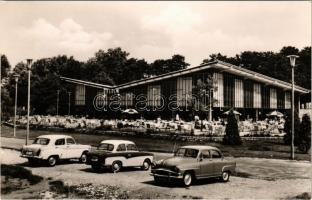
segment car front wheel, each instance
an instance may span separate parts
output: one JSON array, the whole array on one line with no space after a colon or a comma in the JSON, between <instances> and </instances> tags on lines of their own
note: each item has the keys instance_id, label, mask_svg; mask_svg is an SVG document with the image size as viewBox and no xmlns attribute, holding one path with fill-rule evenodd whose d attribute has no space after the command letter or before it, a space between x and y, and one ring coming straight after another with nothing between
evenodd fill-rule
<instances>
[{"instance_id":1,"label":"car front wheel","mask_svg":"<svg viewBox=\"0 0 312 200\"><path fill-rule=\"evenodd\" d=\"M225 170L222 174L221 178L223 182L228 182L230 177L230 173L226 171Z\"/></svg>"},{"instance_id":2,"label":"car front wheel","mask_svg":"<svg viewBox=\"0 0 312 200\"><path fill-rule=\"evenodd\" d=\"M117 161L116 161L114 162L113 162L111 167L112 171L112 172L116 173L120 171L122 167L122 166L121 162Z\"/></svg>"},{"instance_id":3,"label":"car front wheel","mask_svg":"<svg viewBox=\"0 0 312 200\"><path fill-rule=\"evenodd\" d=\"M48 165L51 167L55 166L57 161L57 158L54 156L50 156L47 161L48 161Z\"/></svg>"},{"instance_id":4,"label":"car front wheel","mask_svg":"<svg viewBox=\"0 0 312 200\"><path fill-rule=\"evenodd\" d=\"M193 180L193 176L190 172L186 172L183 177L183 184L188 187L189 186L191 185Z\"/></svg>"},{"instance_id":5,"label":"car front wheel","mask_svg":"<svg viewBox=\"0 0 312 200\"><path fill-rule=\"evenodd\" d=\"M149 170L150 166L150 164L149 160L145 160L143 163L142 167L140 167L144 170Z\"/></svg>"},{"instance_id":6,"label":"car front wheel","mask_svg":"<svg viewBox=\"0 0 312 200\"><path fill-rule=\"evenodd\" d=\"M81 163L86 163L87 159L87 157L86 153L82 153L82 154L79 160L80 160Z\"/></svg>"}]
</instances>

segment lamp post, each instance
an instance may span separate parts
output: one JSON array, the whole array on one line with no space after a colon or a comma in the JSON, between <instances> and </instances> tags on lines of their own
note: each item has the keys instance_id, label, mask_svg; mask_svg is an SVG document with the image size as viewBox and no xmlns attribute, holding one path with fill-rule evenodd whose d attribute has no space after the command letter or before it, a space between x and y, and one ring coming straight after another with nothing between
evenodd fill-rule
<instances>
[{"instance_id":1,"label":"lamp post","mask_svg":"<svg viewBox=\"0 0 312 200\"><path fill-rule=\"evenodd\" d=\"M30 79L31 67L32 59L27 59L27 63L28 79L28 91L27 106L27 125L26 140L26 144L25 142L26 146L28 144L29 136L29 122L30 106Z\"/></svg>"},{"instance_id":2,"label":"lamp post","mask_svg":"<svg viewBox=\"0 0 312 200\"><path fill-rule=\"evenodd\" d=\"M71 103L70 104L71 97L70 99L71 95L71 92L68 92L68 99L69 97L68 102L69 100L68 105L68 117L70 115L70 111Z\"/></svg>"},{"instance_id":3,"label":"lamp post","mask_svg":"<svg viewBox=\"0 0 312 200\"><path fill-rule=\"evenodd\" d=\"M291 159L294 160L294 70L296 58L300 57L296 55L288 55L290 56L286 56L290 59L290 63L292 71L291 70L292 74L291 76L292 78L292 95L291 101L292 99L291 108L292 123L291 128Z\"/></svg>"},{"instance_id":4,"label":"lamp post","mask_svg":"<svg viewBox=\"0 0 312 200\"><path fill-rule=\"evenodd\" d=\"M15 79L15 100L14 115L14 125L13 134L15 138L16 136L16 121L17 105L17 98L18 86L18 82L19 76L20 75L17 74L13 75Z\"/></svg>"},{"instance_id":5,"label":"lamp post","mask_svg":"<svg viewBox=\"0 0 312 200\"><path fill-rule=\"evenodd\" d=\"M0 54L0 135L1 135L2 129L2 122L1 124L2 120L1 122L2 110L2 95L1 97L2 91L2 75L1 77L2 71L2 69L1 62L2 64L1 60L2 61L1 57L2 59L2 54Z\"/></svg>"}]
</instances>

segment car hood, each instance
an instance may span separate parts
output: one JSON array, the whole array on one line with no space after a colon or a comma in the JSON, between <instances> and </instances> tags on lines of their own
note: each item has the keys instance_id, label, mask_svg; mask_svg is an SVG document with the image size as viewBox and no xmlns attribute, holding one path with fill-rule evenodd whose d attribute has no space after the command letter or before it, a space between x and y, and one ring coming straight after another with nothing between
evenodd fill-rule
<instances>
[{"instance_id":1,"label":"car hood","mask_svg":"<svg viewBox=\"0 0 312 200\"><path fill-rule=\"evenodd\" d=\"M173 157L165 159L159 164L162 166L167 167L180 166L185 164L194 163L195 160L196 162L196 158L179 157Z\"/></svg>"},{"instance_id":2,"label":"car hood","mask_svg":"<svg viewBox=\"0 0 312 200\"><path fill-rule=\"evenodd\" d=\"M111 153L111 152L103 150L97 150L99 149L93 150L92 148L91 152L88 153L88 155L94 155L101 156L110 155Z\"/></svg>"}]
</instances>

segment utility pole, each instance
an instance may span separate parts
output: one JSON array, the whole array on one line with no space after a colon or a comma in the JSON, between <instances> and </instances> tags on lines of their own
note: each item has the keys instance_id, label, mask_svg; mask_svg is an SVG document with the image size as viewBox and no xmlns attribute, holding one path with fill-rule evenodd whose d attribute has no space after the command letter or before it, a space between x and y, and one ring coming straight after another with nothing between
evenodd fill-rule
<instances>
[{"instance_id":1,"label":"utility pole","mask_svg":"<svg viewBox=\"0 0 312 200\"><path fill-rule=\"evenodd\" d=\"M15 138L16 136L16 123L17 107L17 97L18 87L18 83L19 75L17 74L14 75L15 81L15 100L14 115L14 125L13 134Z\"/></svg>"},{"instance_id":2,"label":"utility pole","mask_svg":"<svg viewBox=\"0 0 312 200\"><path fill-rule=\"evenodd\" d=\"M28 145L29 135L29 123L30 107L30 79L31 67L32 59L27 59L27 63L28 79L28 91L27 106L27 126L26 141L26 145Z\"/></svg>"}]
</instances>

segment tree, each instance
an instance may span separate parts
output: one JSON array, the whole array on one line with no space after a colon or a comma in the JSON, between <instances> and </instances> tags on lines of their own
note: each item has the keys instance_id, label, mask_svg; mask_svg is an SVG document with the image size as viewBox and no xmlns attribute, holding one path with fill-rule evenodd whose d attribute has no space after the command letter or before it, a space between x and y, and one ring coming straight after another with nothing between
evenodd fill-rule
<instances>
[{"instance_id":1,"label":"tree","mask_svg":"<svg viewBox=\"0 0 312 200\"><path fill-rule=\"evenodd\" d=\"M210 74L204 82L200 79L198 79L196 85L194 85L192 90L194 95L191 99L191 104L193 116L196 111L199 111L202 120L207 112L210 112L210 110L213 106L213 103L217 101L218 100L214 99L213 100L212 91L217 89L215 82L215 81L211 75Z\"/></svg>"},{"instance_id":2,"label":"tree","mask_svg":"<svg viewBox=\"0 0 312 200\"><path fill-rule=\"evenodd\" d=\"M305 114L304 114L302 118L302 120L300 124L300 130L298 136L298 143L299 150L300 150L305 153L307 153L311 146L311 121L309 115Z\"/></svg>"},{"instance_id":3,"label":"tree","mask_svg":"<svg viewBox=\"0 0 312 200\"><path fill-rule=\"evenodd\" d=\"M289 145L291 144L292 130L292 121L291 117L286 117L285 125L284 126L284 130L286 134L283 139L284 139L284 143ZM295 130L294 137L294 144L297 145L298 145L299 141L300 123L300 120L297 109L296 111L295 109L294 118L294 132Z\"/></svg>"},{"instance_id":4,"label":"tree","mask_svg":"<svg viewBox=\"0 0 312 200\"><path fill-rule=\"evenodd\" d=\"M1 55L1 79L3 79L7 77L9 73L11 67L9 62L6 56L5 55Z\"/></svg>"},{"instance_id":5,"label":"tree","mask_svg":"<svg viewBox=\"0 0 312 200\"><path fill-rule=\"evenodd\" d=\"M155 75L159 75L183 69L190 65L189 64L185 62L185 57L181 55L173 55L171 59L160 59L156 60L152 63L148 72L149 75L151 76Z\"/></svg>"},{"instance_id":6,"label":"tree","mask_svg":"<svg viewBox=\"0 0 312 200\"><path fill-rule=\"evenodd\" d=\"M231 110L228 115L226 129L226 134L223 139L223 143L227 145L241 145L242 143L241 139L239 135L239 133L237 121L234 113L233 110Z\"/></svg>"}]
</instances>

